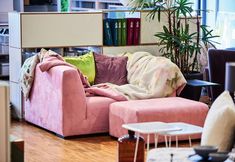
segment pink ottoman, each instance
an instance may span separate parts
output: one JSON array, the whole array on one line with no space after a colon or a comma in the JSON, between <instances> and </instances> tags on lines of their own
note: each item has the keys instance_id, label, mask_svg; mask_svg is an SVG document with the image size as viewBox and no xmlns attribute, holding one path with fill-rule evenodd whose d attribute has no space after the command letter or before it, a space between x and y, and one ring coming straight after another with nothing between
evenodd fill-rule
<instances>
[{"instance_id":1,"label":"pink ottoman","mask_svg":"<svg viewBox=\"0 0 235 162\"><path fill-rule=\"evenodd\" d=\"M153 121L170 122L183 122L203 127L208 110L208 106L206 104L199 102L183 98L177 97L168 97L166 98L162 98L143 100L137 100L118 102L113 103L110 105L109 118L109 131L110 135L118 138L122 136L127 133L127 130L121 127L124 124L130 123L147 122ZM188 140L188 136L181 136L177 138L180 140ZM201 137L201 134L191 136L192 139L197 139ZM163 137L158 139L160 143L164 141ZM154 142L153 137L151 137L149 141Z\"/></svg>"}]
</instances>

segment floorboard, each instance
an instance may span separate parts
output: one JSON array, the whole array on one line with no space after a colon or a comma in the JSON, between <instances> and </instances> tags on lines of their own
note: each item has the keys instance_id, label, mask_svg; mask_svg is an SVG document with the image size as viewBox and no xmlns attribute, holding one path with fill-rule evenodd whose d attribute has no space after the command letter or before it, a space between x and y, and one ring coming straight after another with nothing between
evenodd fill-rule
<instances>
[{"instance_id":1,"label":"floorboard","mask_svg":"<svg viewBox=\"0 0 235 162\"><path fill-rule=\"evenodd\" d=\"M11 134L19 137L23 139L25 143L25 162L115 162L117 158L117 139L110 137L109 135L85 136L68 139L63 139L50 132L32 125L25 122L19 122L13 121L11 124ZM178 143L180 147L188 147L188 141ZM193 145L199 145L199 141L193 141ZM160 147L164 147L164 144L160 145Z\"/></svg>"}]
</instances>

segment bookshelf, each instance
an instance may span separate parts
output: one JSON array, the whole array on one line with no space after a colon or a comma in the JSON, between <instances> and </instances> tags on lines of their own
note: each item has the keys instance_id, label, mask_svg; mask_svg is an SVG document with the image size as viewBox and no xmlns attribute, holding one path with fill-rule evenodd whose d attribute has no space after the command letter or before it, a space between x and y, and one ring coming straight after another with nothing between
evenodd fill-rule
<instances>
[{"instance_id":1,"label":"bookshelf","mask_svg":"<svg viewBox=\"0 0 235 162\"><path fill-rule=\"evenodd\" d=\"M77 11L93 9L108 9L110 5L113 5L122 6L122 5L119 0L70 0L71 11Z\"/></svg>"},{"instance_id":2,"label":"bookshelf","mask_svg":"<svg viewBox=\"0 0 235 162\"><path fill-rule=\"evenodd\" d=\"M14 3L14 9L19 12L46 12L57 11L61 11L61 0L34 0L32 5L30 0L15 0ZM108 9L110 5L111 6L113 5L116 6L122 6L122 5L119 0L69 0L69 4L68 9L70 11L85 11L93 9ZM5 0L3 1L7 1L9 0ZM12 1L12 2L14 1L10 0L8 1ZM0 3L1 5L1 1Z\"/></svg>"},{"instance_id":3,"label":"bookshelf","mask_svg":"<svg viewBox=\"0 0 235 162\"><path fill-rule=\"evenodd\" d=\"M53 48L76 47L92 47L93 50L104 54L114 56L118 54L126 52L146 51L156 55L160 55L158 51L159 50L158 41L154 36L155 32L160 31L163 20L160 24L157 20L149 21L146 17L148 11L138 11L141 23L140 26L140 45L116 46L105 46L103 42L103 20L108 12L129 12L129 10L106 10L104 11L87 11L63 13L47 12L43 13L37 12L32 13L28 12L21 13L13 12L9 13L9 29L10 31L9 36L10 70L10 99L17 116L21 119L23 116L23 99L18 81L19 79L19 70L23 63L23 56L24 52L31 51L37 48Z\"/></svg>"},{"instance_id":4,"label":"bookshelf","mask_svg":"<svg viewBox=\"0 0 235 162\"><path fill-rule=\"evenodd\" d=\"M8 28L8 24L4 23L0 23L0 80L8 80L9 78L9 43L8 45L9 41Z\"/></svg>"}]
</instances>

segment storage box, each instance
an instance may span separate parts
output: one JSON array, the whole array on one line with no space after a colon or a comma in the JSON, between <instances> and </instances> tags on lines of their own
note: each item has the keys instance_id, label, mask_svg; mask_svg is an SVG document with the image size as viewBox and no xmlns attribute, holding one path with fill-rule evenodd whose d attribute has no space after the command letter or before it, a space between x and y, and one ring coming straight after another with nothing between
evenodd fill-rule
<instances>
[{"instance_id":1,"label":"storage box","mask_svg":"<svg viewBox=\"0 0 235 162\"><path fill-rule=\"evenodd\" d=\"M8 44L2 43L0 43L0 55L3 54L9 54L9 48Z\"/></svg>"},{"instance_id":2,"label":"storage box","mask_svg":"<svg viewBox=\"0 0 235 162\"><path fill-rule=\"evenodd\" d=\"M9 76L9 63L1 63L0 66L0 75L5 76Z\"/></svg>"}]
</instances>

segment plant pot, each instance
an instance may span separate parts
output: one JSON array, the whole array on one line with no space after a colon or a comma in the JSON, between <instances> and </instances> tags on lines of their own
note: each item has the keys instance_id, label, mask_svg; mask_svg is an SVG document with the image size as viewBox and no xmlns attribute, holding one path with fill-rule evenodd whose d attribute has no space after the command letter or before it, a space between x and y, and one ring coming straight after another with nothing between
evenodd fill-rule
<instances>
[{"instance_id":1,"label":"plant pot","mask_svg":"<svg viewBox=\"0 0 235 162\"><path fill-rule=\"evenodd\" d=\"M180 95L180 97L181 97L197 101L199 101L201 95L201 91L202 87L198 87L190 86L186 84L185 88L182 91ZM190 80L194 79L203 80L203 73L197 72L191 72L193 73L185 74L184 75L184 76L186 80Z\"/></svg>"}]
</instances>

